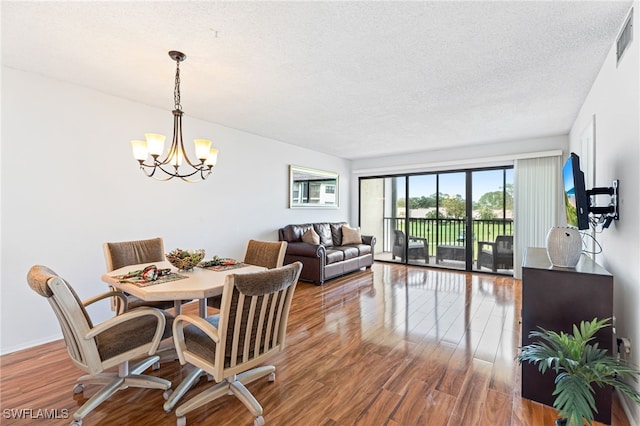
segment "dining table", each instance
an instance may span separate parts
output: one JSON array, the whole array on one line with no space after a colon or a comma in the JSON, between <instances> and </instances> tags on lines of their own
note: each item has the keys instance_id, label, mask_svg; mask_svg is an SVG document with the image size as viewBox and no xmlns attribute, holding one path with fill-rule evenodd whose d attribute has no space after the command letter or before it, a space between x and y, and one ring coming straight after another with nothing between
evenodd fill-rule
<instances>
[{"instance_id":1,"label":"dining table","mask_svg":"<svg viewBox=\"0 0 640 426\"><path fill-rule=\"evenodd\" d=\"M268 268L241 263L211 267L203 267L197 266L188 271L178 270L166 261L145 263L125 266L102 275L102 280L114 288L130 294L146 301L174 301L175 312L176 316L181 313L182 302L197 299L199 304L199 314L202 318L207 316L207 306L206 299L214 296L221 295L225 280L228 275L250 273L263 271ZM151 265L155 265L159 271L170 269L169 275L159 277L155 280L146 281L138 279L127 279L128 275L133 275Z\"/></svg>"}]
</instances>

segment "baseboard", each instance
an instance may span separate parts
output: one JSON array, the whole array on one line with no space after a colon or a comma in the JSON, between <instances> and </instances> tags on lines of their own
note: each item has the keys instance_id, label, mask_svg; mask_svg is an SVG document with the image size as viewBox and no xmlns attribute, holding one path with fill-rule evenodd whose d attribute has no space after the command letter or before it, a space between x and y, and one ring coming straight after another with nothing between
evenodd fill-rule
<instances>
[{"instance_id":1,"label":"baseboard","mask_svg":"<svg viewBox=\"0 0 640 426\"><path fill-rule=\"evenodd\" d=\"M5 355L27 349L33 348L33 347L52 342L58 340L62 339L63 337L61 333L54 335L50 336L40 339L34 340L18 345L0 349L0 356Z\"/></svg>"},{"instance_id":2,"label":"baseboard","mask_svg":"<svg viewBox=\"0 0 640 426\"><path fill-rule=\"evenodd\" d=\"M623 396L623 394L617 389L615 389L616 392L621 405L626 416L629 422L630 426L638 426L638 423L633 415L633 413L629 404L629 399Z\"/></svg>"}]
</instances>

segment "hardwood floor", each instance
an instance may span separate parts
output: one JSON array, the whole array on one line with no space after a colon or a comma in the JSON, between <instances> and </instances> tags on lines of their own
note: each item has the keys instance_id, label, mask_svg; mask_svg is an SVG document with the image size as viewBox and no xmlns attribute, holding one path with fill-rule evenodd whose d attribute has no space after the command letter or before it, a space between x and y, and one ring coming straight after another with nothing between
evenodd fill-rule
<instances>
[{"instance_id":1,"label":"hardwood floor","mask_svg":"<svg viewBox=\"0 0 640 426\"><path fill-rule=\"evenodd\" d=\"M520 281L509 278L376 263L373 268L330 281L321 287L302 282L297 287L290 317L286 350L272 359L277 368L275 383L260 380L247 386L264 407L266 425L456 425L554 425L554 409L520 398L520 369L515 358L520 339L520 320L521 292ZM68 425L65 413L71 414L95 392L96 387L88 386L84 394L74 397L71 390L81 372L71 363L61 340L34 348L0 357L1 425L51 424ZM85 417L84 425L174 425L177 417L162 410L162 391L131 389L121 390ZM253 417L236 398L226 396L188 415L187 425L252 425ZM191 368L176 361L164 363L160 369L149 373L169 379L176 386ZM630 425L615 397L613 426ZM188 398L211 384L202 379L184 398ZM59 417L44 421L37 415ZM17 419L19 411L28 418ZM198 311L190 305L187 310Z\"/></svg>"}]
</instances>

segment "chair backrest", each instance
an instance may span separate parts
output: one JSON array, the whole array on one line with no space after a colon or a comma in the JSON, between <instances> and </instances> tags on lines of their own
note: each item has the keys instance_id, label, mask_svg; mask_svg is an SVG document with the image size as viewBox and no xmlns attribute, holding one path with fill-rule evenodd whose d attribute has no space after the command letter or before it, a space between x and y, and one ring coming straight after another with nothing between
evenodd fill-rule
<instances>
[{"instance_id":1,"label":"chair backrest","mask_svg":"<svg viewBox=\"0 0 640 426\"><path fill-rule=\"evenodd\" d=\"M95 338L86 339L85 337L93 325L89 316L81 300L70 285L49 268L39 265L33 265L27 275L28 284L34 291L48 300L59 322L70 357L77 366L87 372L94 373L102 370L100 356Z\"/></svg>"},{"instance_id":2,"label":"chair backrest","mask_svg":"<svg viewBox=\"0 0 640 426\"><path fill-rule=\"evenodd\" d=\"M269 269L275 268L283 266L287 245L286 241L273 242L249 240L247 246L245 254L244 263L265 267Z\"/></svg>"},{"instance_id":3,"label":"chair backrest","mask_svg":"<svg viewBox=\"0 0 640 426\"><path fill-rule=\"evenodd\" d=\"M216 346L215 365L221 376L228 377L229 369L241 371L262 363L263 359L284 348L289 313L294 292L302 267L300 261L285 266L257 273L229 275L226 279L222 297L218 330L221 342ZM220 368L228 371L224 374Z\"/></svg>"},{"instance_id":4,"label":"chair backrest","mask_svg":"<svg viewBox=\"0 0 640 426\"><path fill-rule=\"evenodd\" d=\"M107 242L103 244L107 269L107 273L125 266L136 264L154 262L159 262L165 260L164 245L162 238L153 238L153 239L116 242Z\"/></svg>"},{"instance_id":5,"label":"chair backrest","mask_svg":"<svg viewBox=\"0 0 640 426\"><path fill-rule=\"evenodd\" d=\"M500 253L513 253L513 235L500 235L496 237L495 243L496 241L497 251Z\"/></svg>"},{"instance_id":6,"label":"chair backrest","mask_svg":"<svg viewBox=\"0 0 640 426\"><path fill-rule=\"evenodd\" d=\"M404 246L405 244L405 235L403 231L399 230L394 230L394 234L395 238L394 245L397 246Z\"/></svg>"}]
</instances>

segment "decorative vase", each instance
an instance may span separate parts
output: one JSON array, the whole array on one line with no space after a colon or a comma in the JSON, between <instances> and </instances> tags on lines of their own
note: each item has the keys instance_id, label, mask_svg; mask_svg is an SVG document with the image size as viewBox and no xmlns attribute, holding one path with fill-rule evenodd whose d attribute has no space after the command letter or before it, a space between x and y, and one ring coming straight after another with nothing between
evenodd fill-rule
<instances>
[{"instance_id":1,"label":"decorative vase","mask_svg":"<svg viewBox=\"0 0 640 426\"><path fill-rule=\"evenodd\" d=\"M581 236L577 229L570 227L552 227L547 234L547 252L549 259L553 266L568 268L575 268L580 258L582 250L582 241Z\"/></svg>"}]
</instances>

